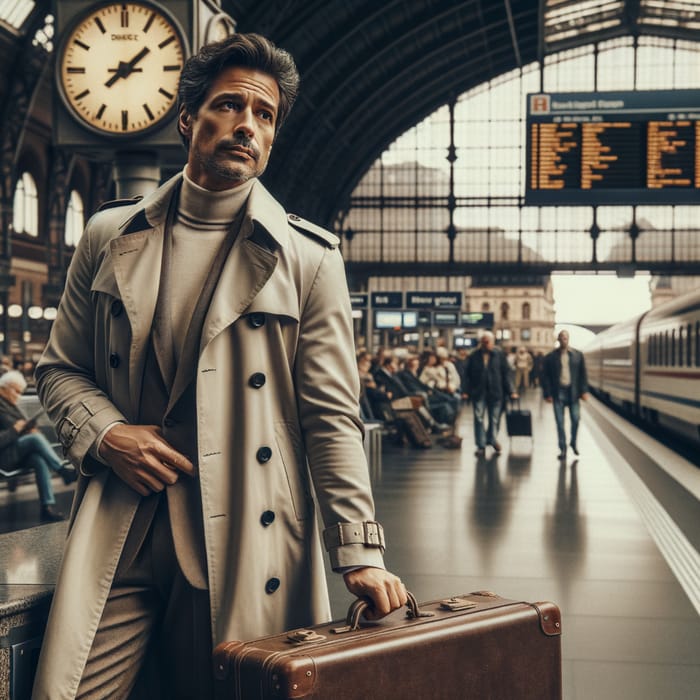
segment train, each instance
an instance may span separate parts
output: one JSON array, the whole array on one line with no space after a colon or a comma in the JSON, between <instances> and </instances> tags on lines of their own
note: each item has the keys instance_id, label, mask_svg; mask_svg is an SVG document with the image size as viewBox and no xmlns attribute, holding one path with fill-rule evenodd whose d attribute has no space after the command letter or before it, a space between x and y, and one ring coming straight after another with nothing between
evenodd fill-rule
<instances>
[{"instance_id":1,"label":"train","mask_svg":"<svg viewBox=\"0 0 700 700\"><path fill-rule=\"evenodd\" d=\"M700 288L678 297L627 321L616 324L598 334L584 350L590 390L600 399L617 407L630 417L654 426L660 426L700 447Z\"/></svg>"}]
</instances>

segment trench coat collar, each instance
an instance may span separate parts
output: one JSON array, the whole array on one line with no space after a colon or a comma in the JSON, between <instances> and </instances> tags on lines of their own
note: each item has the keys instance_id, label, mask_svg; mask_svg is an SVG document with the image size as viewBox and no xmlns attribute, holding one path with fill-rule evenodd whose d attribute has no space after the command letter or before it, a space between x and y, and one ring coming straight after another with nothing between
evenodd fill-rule
<instances>
[{"instance_id":1,"label":"trench coat collar","mask_svg":"<svg viewBox=\"0 0 700 700\"><path fill-rule=\"evenodd\" d=\"M257 179L251 190L247 204L247 211L242 231L260 225L268 233L279 247L286 248L289 243L288 223L286 213L282 207ZM182 177L181 172L174 176L159 188L142 199L136 209L132 209L129 214L121 223L119 227L122 235L149 228L157 228L164 225L168 206L173 190Z\"/></svg>"}]
</instances>

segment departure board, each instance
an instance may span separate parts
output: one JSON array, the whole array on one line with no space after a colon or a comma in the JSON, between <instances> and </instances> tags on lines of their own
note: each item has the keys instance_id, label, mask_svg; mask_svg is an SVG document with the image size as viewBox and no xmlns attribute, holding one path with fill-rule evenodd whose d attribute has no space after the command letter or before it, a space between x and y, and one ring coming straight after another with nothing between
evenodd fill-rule
<instances>
[{"instance_id":1,"label":"departure board","mask_svg":"<svg viewBox=\"0 0 700 700\"><path fill-rule=\"evenodd\" d=\"M700 90L661 90L590 93L543 93L527 95L527 161L526 204L537 205L686 204L700 204Z\"/></svg>"}]
</instances>

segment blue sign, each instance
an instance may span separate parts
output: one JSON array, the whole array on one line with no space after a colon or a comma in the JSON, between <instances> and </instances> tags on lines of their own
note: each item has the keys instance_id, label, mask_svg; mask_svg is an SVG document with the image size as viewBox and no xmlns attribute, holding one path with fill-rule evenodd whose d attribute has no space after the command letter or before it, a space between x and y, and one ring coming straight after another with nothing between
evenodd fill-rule
<instances>
[{"instance_id":1,"label":"blue sign","mask_svg":"<svg viewBox=\"0 0 700 700\"><path fill-rule=\"evenodd\" d=\"M492 328L494 324L494 316L493 312L470 312L461 314L461 325L464 327L487 328Z\"/></svg>"},{"instance_id":2,"label":"blue sign","mask_svg":"<svg viewBox=\"0 0 700 700\"><path fill-rule=\"evenodd\" d=\"M395 308L399 309L403 307L403 292L373 292L371 295L372 308Z\"/></svg>"},{"instance_id":3,"label":"blue sign","mask_svg":"<svg viewBox=\"0 0 700 700\"><path fill-rule=\"evenodd\" d=\"M462 292L407 292L407 300L406 307L411 308L434 309L460 309L462 305Z\"/></svg>"},{"instance_id":4,"label":"blue sign","mask_svg":"<svg viewBox=\"0 0 700 700\"><path fill-rule=\"evenodd\" d=\"M352 308L366 308L368 304L368 294L364 293L350 293L350 299Z\"/></svg>"}]
</instances>

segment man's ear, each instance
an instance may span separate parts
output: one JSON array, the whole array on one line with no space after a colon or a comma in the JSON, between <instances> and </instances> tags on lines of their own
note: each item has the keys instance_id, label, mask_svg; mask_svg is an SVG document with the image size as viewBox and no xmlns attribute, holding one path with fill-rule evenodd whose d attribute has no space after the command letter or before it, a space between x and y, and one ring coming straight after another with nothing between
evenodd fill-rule
<instances>
[{"instance_id":1,"label":"man's ear","mask_svg":"<svg viewBox=\"0 0 700 700\"><path fill-rule=\"evenodd\" d=\"M178 118L178 130L180 134L188 138L191 136L192 117L183 107L180 111Z\"/></svg>"}]
</instances>

